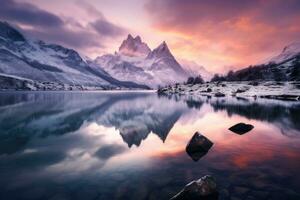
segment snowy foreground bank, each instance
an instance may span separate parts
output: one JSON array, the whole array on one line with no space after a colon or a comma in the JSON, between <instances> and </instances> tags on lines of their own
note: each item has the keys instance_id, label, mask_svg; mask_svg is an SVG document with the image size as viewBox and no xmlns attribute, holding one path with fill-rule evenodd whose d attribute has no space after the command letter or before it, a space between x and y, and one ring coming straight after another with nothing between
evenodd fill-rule
<instances>
[{"instance_id":1,"label":"snowy foreground bank","mask_svg":"<svg viewBox=\"0 0 300 200\"><path fill-rule=\"evenodd\" d=\"M158 89L158 93L168 95L175 94L191 96L197 97L198 96L206 96L223 97L227 96L263 98L275 99L300 101L300 82L274 82L268 81L270 82L218 82L190 85L192 84L178 84L171 86L166 87Z\"/></svg>"},{"instance_id":2,"label":"snowy foreground bank","mask_svg":"<svg viewBox=\"0 0 300 200\"><path fill-rule=\"evenodd\" d=\"M89 86L74 84L69 84L54 82L44 82L36 81L11 75L5 75L0 73L0 91L9 91L13 90L28 91L73 91L71 90L77 91L90 90L88 91L95 90L131 90L130 88L118 86L109 85ZM133 88L132 90L137 90L137 88Z\"/></svg>"}]
</instances>

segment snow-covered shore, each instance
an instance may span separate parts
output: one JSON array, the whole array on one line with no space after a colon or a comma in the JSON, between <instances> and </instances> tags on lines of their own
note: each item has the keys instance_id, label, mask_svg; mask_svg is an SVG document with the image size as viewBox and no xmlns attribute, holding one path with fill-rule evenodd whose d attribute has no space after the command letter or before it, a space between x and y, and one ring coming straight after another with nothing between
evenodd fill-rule
<instances>
[{"instance_id":1,"label":"snow-covered shore","mask_svg":"<svg viewBox=\"0 0 300 200\"><path fill-rule=\"evenodd\" d=\"M124 87L119 87L110 85L94 86L89 86L74 84L68 84L56 82L42 82L10 75L8 75L0 73L0 91L9 91L13 90L30 91L82 91L86 90L88 91L101 90L99 91L106 90L138 90L134 88L132 89Z\"/></svg>"},{"instance_id":2,"label":"snow-covered shore","mask_svg":"<svg viewBox=\"0 0 300 200\"><path fill-rule=\"evenodd\" d=\"M168 95L175 94L190 96L210 96L221 97L228 96L245 97L264 98L286 100L300 100L300 82L276 82L272 81L264 82L255 82L216 82L191 85L193 84L178 84L161 88L158 91L159 94L164 94Z\"/></svg>"}]
</instances>

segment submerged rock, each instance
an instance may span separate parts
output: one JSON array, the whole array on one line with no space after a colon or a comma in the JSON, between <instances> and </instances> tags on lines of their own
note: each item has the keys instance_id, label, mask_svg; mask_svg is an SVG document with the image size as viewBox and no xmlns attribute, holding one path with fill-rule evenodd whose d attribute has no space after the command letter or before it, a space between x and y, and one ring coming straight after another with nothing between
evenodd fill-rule
<instances>
[{"instance_id":1,"label":"submerged rock","mask_svg":"<svg viewBox=\"0 0 300 200\"><path fill-rule=\"evenodd\" d=\"M263 95L259 96L262 98L273 99L281 100L290 101L300 101L300 96L296 95Z\"/></svg>"},{"instance_id":2,"label":"submerged rock","mask_svg":"<svg viewBox=\"0 0 300 200\"><path fill-rule=\"evenodd\" d=\"M197 161L202 157L207 154L207 153L212 146L213 146L213 142L212 142L204 136L197 132L196 132L191 139L186 147L186 151L189 156L195 161Z\"/></svg>"},{"instance_id":3,"label":"submerged rock","mask_svg":"<svg viewBox=\"0 0 300 200\"><path fill-rule=\"evenodd\" d=\"M229 128L229 130L240 135L244 134L250 131L254 128L254 126L250 124L240 123L237 124Z\"/></svg>"},{"instance_id":4,"label":"submerged rock","mask_svg":"<svg viewBox=\"0 0 300 200\"><path fill-rule=\"evenodd\" d=\"M183 190L182 190L177 194L169 200L217 200L219 195L218 196L217 185L215 180L211 175L207 175L186 185Z\"/></svg>"},{"instance_id":5,"label":"submerged rock","mask_svg":"<svg viewBox=\"0 0 300 200\"><path fill-rule=\"evenodd\" d=\"M225 97L225 94L221 93L222 92L217 92L216 94L215 92L215 97Z\"/></svg>"}]
</instances>

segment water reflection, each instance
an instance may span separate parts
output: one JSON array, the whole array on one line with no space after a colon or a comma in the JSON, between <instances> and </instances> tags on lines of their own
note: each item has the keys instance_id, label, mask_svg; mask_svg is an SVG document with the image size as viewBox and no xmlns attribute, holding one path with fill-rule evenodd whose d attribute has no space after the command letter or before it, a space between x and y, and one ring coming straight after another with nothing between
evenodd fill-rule
<instances>
[{"instance_id":1,"label":"water reflection","mask_svg":"<svg viewBox=\"0 0 300 200\"><path fill-rule=\"evenodd\" d=\"M106 127L112 127L120 131L120 134L129 147L133 145L139 146L141 143L151 132L155 134L164 142L171 128L183 113L187 110L183 105L179 106L174 106L175 103L171 103L166 100L157 102L155 96L148 94L124 93L118 94L110 93L106 95L100 95L96 93L89 93L85 94L75 93L41 93L5 94L1 93L0 121L1 143L0 154L10 154L22 150L27 143L34 137L44 138L49 136L60 135L77 131L82 126L84 122L89 123L93 122ZM11 105L7 105L9 101Z\"/></svg>"},{"instance_id":2,"label":"water reflection","mask_svg":"<svg viewBox=\"0 0 300 200\"><path fill-rule=\"evenodd\" d=\"M132 92L128 93L75 92L71 93L55 92L35 92L31 93L0 93L0 185L0 199L169 199L174 195L186 184L207 174L215 175L220 189L220 199L245 199L249 197L256 199L298 199L300 188L298 172L300 166L300 129L299 125L300 107L295 103L238 99L201 98L197 99L178 97L158 97L153 93ZM186 145L196 131L203 133L215 145L195 163L185 152ZM241 121L255 125L251 133L240 136L228 131L229 127Z\"/></svg>"},{"instance_id":3,"label":"water reflection","mask_svg":"<svg viewBox=\"0 0 300 200\"><path fill-rule=\"evenodd\" d=\"M252 119L266 122L276 124L280 129L283 134L290 137L297 137L300 131L300 123L298 123L300 119L300 103L296 102L288 102L275 100L257 99L249 98L249 99L240 97L234 98L235 97L221 98L201 97L194 98L192 97L181 97L176 95L174 96L160 96L161 98L165 98L172 99L177 101L181 100L185 102L189 108L194 108L201 109L202 104L204 103L208 104L213 108L214 112L222 111L226 111L229 117L233 115L237 115L245 117L250 120Z\"/></svg>"}]
</instances>

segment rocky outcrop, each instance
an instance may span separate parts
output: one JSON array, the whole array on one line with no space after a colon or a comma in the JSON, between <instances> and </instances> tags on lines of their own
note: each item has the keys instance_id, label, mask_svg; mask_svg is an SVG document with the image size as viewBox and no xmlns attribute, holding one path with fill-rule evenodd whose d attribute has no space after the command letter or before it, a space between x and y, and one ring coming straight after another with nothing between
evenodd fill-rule
<instances>
[{"instance_id":1,"label":"rocky outcrop","mask_svg":"<svg viewBox=\"0 0 300 200\"><path fill-rule=\"evenodd\" d=\"M184 187L184 189L182 190L176 195L169 200L217 200L219 195L218 196L217 185L215 180L211 175L207 175L197 180L193 181Z\"/></svg>"},{"instance_id":2,"label":"rocky outcrop","mask_svg":"<svg viewBox=\"0 0 300 200\"><path fill-rule=\"evenodd\" d=\"M197 132L196 132L191 139L186 147L186 151L189 156L195 161L197 161L205 155L206 155L209 150L213 145L213 142L212 142L204 136Z\"/></svg>"},{"instance_id":3,"label":"rocky outcrop","mask_svg":"<svg viewBox=\"0 0 300 200\"><path fill-rule=\"evenodd\" d=\"M254 128L254 126L250 124L240 123L237 124L229 128L229 130L240 135L242 135L250 131Z\"/></svg>"}]
</instances>

